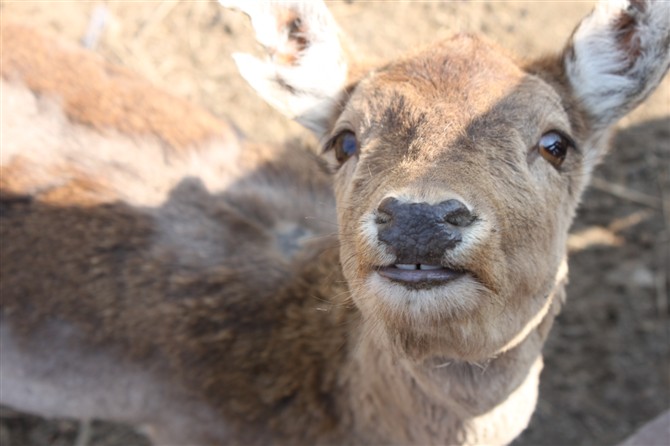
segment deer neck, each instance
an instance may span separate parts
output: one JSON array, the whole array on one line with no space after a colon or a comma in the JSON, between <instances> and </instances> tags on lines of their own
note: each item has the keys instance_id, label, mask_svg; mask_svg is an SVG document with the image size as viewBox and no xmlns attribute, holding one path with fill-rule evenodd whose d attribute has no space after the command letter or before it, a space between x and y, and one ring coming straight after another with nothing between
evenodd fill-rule
<instances>
[{"instance_id":1,"label":"deer neck","mask_svg":"<svg viewBox=\"0 0 670 446\"><path fill-rule=\"evenodd\" d=\"M419 361L400 356L392 345L377 337L361 335L357 346L353 349L347 377L352 418L363 441L383 442L391 438L403 438L407 444L427 444L439 442L466 444L502 444L510 442L526 427L535 407L539 378L542 367L541 350L563 297L564 286L560 283L549 298L550 302L548 310L513 346L495 356L476 363L435 356ZM416 419L428 420L426 425L416 425ZM361 333L367 331L362 326Z\"/></svg>"}]
</instances>

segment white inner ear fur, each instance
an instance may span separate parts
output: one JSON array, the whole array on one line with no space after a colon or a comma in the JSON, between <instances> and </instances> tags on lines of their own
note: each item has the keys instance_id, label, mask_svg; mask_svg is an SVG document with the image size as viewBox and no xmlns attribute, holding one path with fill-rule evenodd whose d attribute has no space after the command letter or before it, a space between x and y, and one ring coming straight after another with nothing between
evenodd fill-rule
<instances>
[{"instance_id":1,"label":"white inner ear fur","mask_svg":"<svg viewBox=\"0 0 670 446\"><path fill-rule=\"evenodd\" d=\"M590 114L594 125L603 128L611 125L642 101L662 79L670 63L670 2L662 0L645 1L641 11L628 0L601 0L592 13L582 21L573 36L572 42L574 54L566 53L565 67L570 81L577 96ZM636 46L639 50L626 48L622 39L622 21L633 19L635 28L628 42Z\"/></svg>"},{"instance_id":2,"label":"white inner ear fur","mask_svg":"<svg viewBox=\"0 0 670 446\"><path fill-rule=\"evenodd\" d=\"M347 78L347 62L339 40L339 29L330 13L321 1L305 2L264 2L219 0L223 6L239 9L249 15L256 34L256 38L264 47L268 56L264 61L247 54L233 54L241 74L264 100L285 115L297 121L320 137L325 133L328 120L334 110ZM291 35L291 21L286 22L287 16L299 19L299 36L304 42L295 42L295 35Z\"/></svg>"}]
</instances>

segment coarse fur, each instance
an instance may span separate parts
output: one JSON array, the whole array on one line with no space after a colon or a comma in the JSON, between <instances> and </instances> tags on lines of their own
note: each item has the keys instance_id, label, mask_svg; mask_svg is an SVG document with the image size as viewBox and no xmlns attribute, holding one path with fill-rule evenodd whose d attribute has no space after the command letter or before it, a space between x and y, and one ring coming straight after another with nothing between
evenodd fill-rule
<instances>
[{"instance_id":1,"label":"coarse fur","mask_svg":"<svg viewBox=\"0 0 670 446\"><path fill-rule=\"evenodd\" d=\"M668 12L667 2L600 2L558 55L521 63L481 37L461 35L368 70L340 47L337 27L322 3L222 1L248 13L270 58L236 57L241 72L263 98L313 131L322 143L321 157L296 143L272 147L248 142L234 127L77 48L64 45L22 26L3 23L0 238L0 341L1 404L48 416L107 418L143 426L157 444L506 444L524 429L534 409L544 341L565 298L567 232L593 167L607 151L608 128L655 89L669 65L670 24L655 17ZM459 230L459 244L441 254L440 266L461 274L446 283L417 289L379 274L400 261L394 246L380 242L380 203L389 198L426 207L456 199L476 218ZM574 144L559 168L546 161L537 147L542 135L558 131ZM356 155L338 161L337 150L343 133L356 135Z\"/></svg>"}]
</instances>

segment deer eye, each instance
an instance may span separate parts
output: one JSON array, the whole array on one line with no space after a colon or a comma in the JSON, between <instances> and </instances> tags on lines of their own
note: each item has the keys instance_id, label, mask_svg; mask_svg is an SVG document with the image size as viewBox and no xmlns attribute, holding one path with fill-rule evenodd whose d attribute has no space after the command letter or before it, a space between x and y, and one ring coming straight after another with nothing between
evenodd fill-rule
<instances>
[{"instance_id":1,"label":"deer eye","mask_svg":"<svg viewBox=\"0 0 670 446\"><path fill-rule=\"evenodd\" d=\"M350 131L342 131L333 138L326 146L326 151L333 150L336 159L340 165L347 161L347 160L358 153L358 142L354 133Z\"/></svg>"},{"instance_id":2,"label":"deer eye","mask_svg":"<svg viewBox=\"0 0 670 446\"><path fill-rule=\"evenodd\" d=\"M569 148L573 145L570 140L557 131L549 131L542 136L538 144L538 150L541 156L555 167L557 168L561 166L565 159Z\"/></svg>"}]
</instances>

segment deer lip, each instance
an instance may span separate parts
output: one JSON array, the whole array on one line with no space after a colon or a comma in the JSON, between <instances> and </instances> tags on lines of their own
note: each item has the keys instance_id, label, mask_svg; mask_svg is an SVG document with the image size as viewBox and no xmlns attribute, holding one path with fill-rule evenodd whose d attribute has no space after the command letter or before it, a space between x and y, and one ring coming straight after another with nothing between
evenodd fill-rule
<instances>
[{"instance_id":1,"label":"deer lip","mask_svg":"<svg viewBox=\"0 0 670 446\"><path fill-rule=\"evenodd\" d=\"M437 286L443 285L464 275L464 272L437 265L419 264L396 264L388 266L382 267L377 270L378 274L385 278L403 285L410 288L431 288Z\"/></svg>"}]
</instances>

